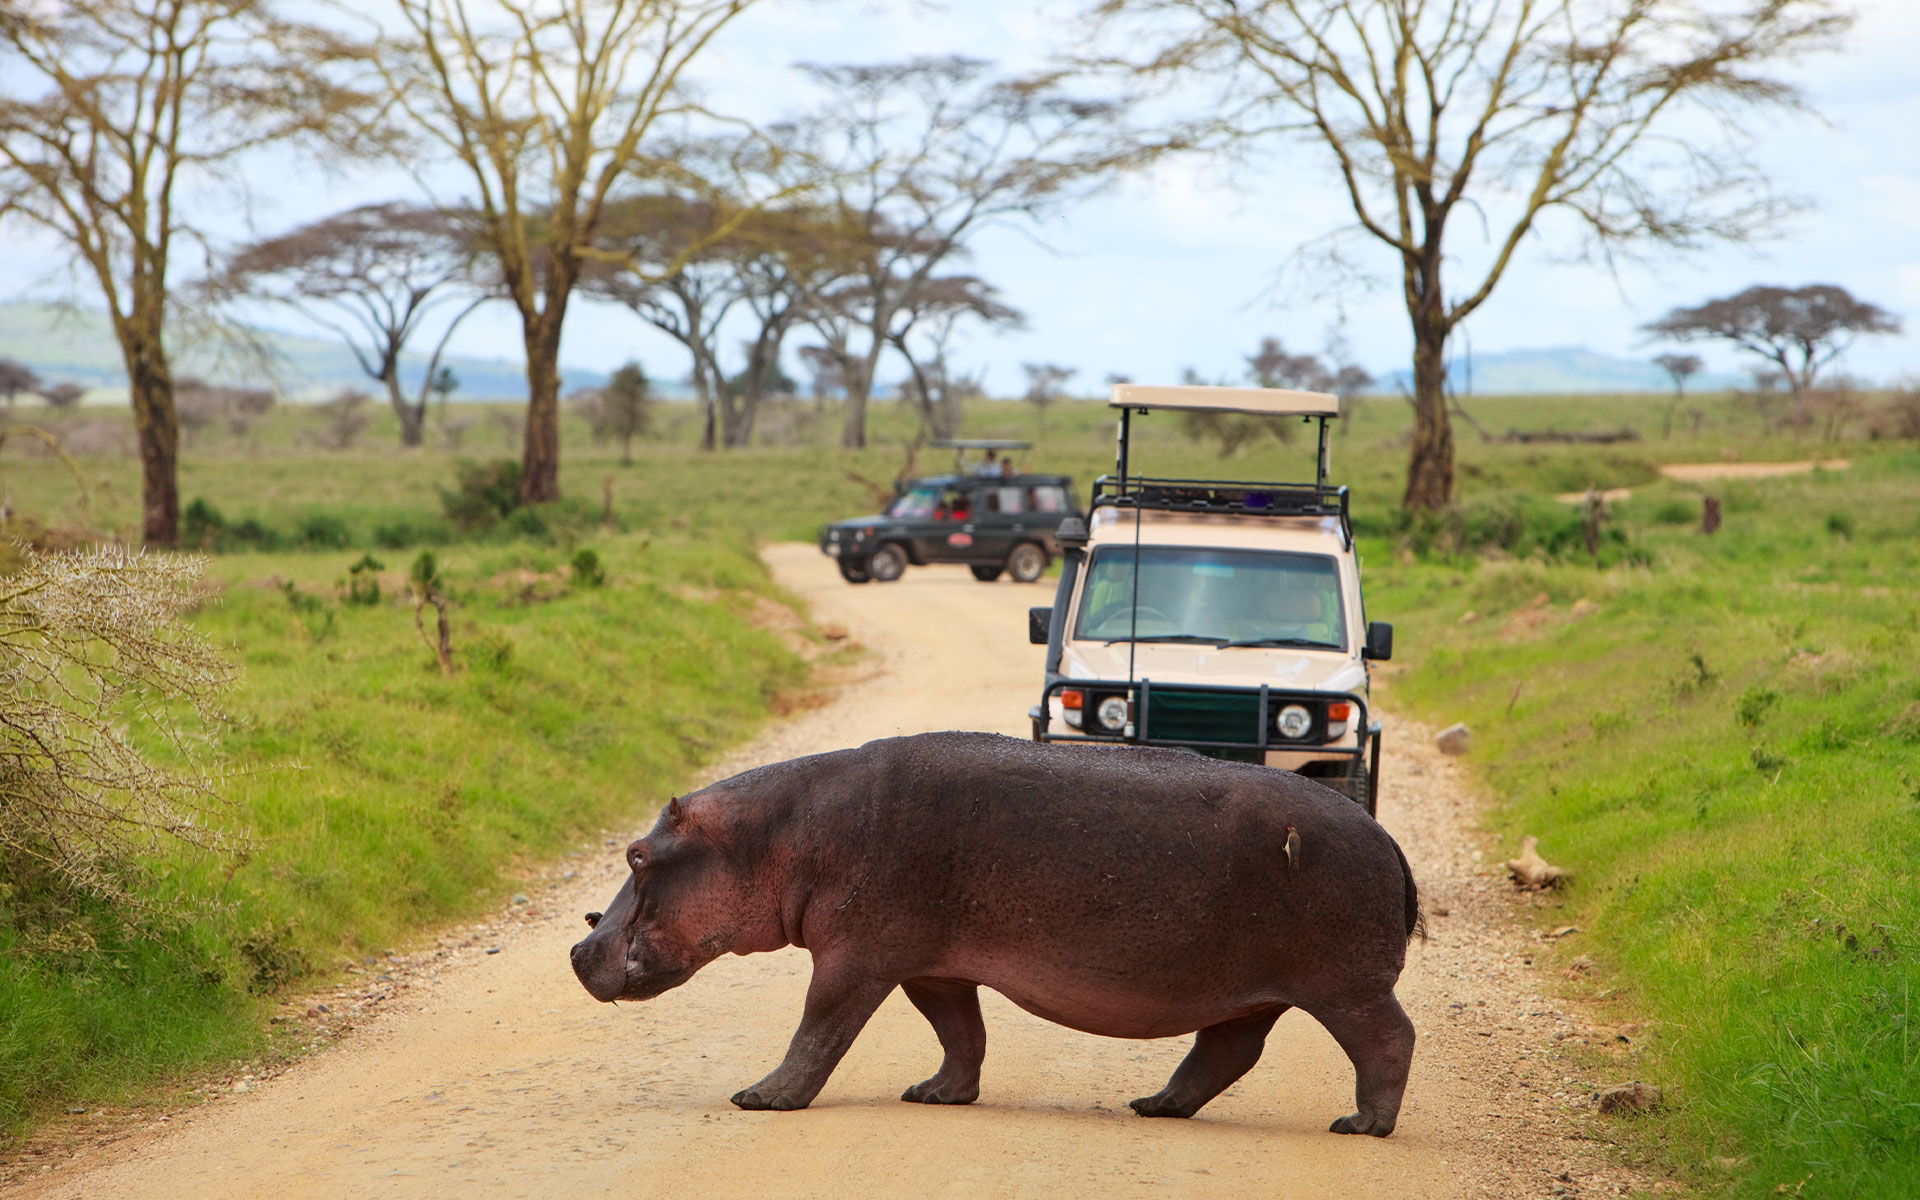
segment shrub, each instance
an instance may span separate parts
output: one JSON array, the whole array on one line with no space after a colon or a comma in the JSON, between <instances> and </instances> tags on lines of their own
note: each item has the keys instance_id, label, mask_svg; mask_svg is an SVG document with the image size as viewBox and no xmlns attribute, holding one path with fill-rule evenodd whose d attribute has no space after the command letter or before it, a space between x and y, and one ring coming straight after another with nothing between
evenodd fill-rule
<instances>
[{"instance_id":1,"label":"shrub","mask_svg":"<svg viewBox=\"0 0 1920 1200\"><path fill-rule=\"evenodd\" d=\"M1687 525L1698 519L1697 505L1677 498L1671 498L1660 503L1653 512L1652 519L1658 524L1681 526Z\"/></svg>"},{"instance_id":2,"label":"shrub","mask_svg":"<svg viewBox=\"0 0 1920 1200\"><path fill-rule=\"evenodd\" d=\"M183 541L204 550L214 548L215 542L226 529L226 522L220 511L203 499L196 497L186 507L181 516L181 532Z\"/></svg>"},{"instance_id":3,"label":"shrub","mask_svg":"<svg viewBox=\"0 0 1920 1200\"><path fill-rule=\"evenodd\" d=\"M467 652L474 666L497 674L509 670L513 659L514 642L503 634L487 634L475 639Z\"/></svg>"},{"instance_id":4,"label":"shrub","mask_svg":"<svg viewBox=\"0 0 1920 1200\"><path fill-rule=\"evenodd\" d=\"M517 461L502 459L484 463L463 462L456 468L456 482L453 489L438 489L444 511L449 520L461 531L487 530L520 508L521 467Z\"/></svg>"},{"instance_id":5,"label":"shrub","mask_svg":"<svg viewBox=\"0 0 1920 1200\"><path fill-rule=\"evenodd\" d=\"M1736 720L1741 726L1749 728L1757 727L1766 714L1780 699L1778 693L1757 685L1748 688L1737 703L1735 714Z\"/></svg>"},{"instance_id":6,"label":"shrub","mask_svg":"<svg viewBox=\"0 0 1920 1200\"><path fill-rule=\"evenodd\" d=\"M595 550L584 548L576 552L571 562L572 578L577 585L589 588L597 588L603 586L605 579L605 571Z\"/></svg>"},{"instance_id":7,"label":"shrub","mask_svg":"<svg viewBox=\"0 0 1920 1200\"><path fill-rule=\"evenodd\" d=\"M380 604L381 592L377 573L384 568L384 564L368 553L349 568L350 576L347 598L349 604L371 607Z\"/></svg>"},{"instance_id":8,"label":"shrub","mask_svg":"<svg viewBox=\"0 0 1920 1200\"><path fill-rule=\"evenodd\" d=\"M157 844L183 845L225 858L240 849L209 817L221 806L217 777L198 769L206 732L228 722L218 702L235 680L235 671L211 643L178 620L193 601L204 560L188 556L149 556L114 547L56 554L24 549L22 566L0 589L0 675L9 681L0 696L0 877L54 899L48 907L58 927L73 926L79 906L58 897L101 900L123 923L169 907L143 881L143 853ZM128 716L170 744L172 765L163 765L145 756ZM92 944L84 929L64 938L54 940Z\"/></svg>"},{"instance_id":9,"label":"shrub","mask_svg":"<svg viewBox=\"0 0 1920 1200\"><path fill-rule=\"evenodd\" d=\"M505 530L517 535L532 538L547 538L551 531L546 521L539 512L531 508L519 508L510 513L505 522Z\"/></svg>"},{"instance_id":10,"label":"shrub","mask_svg":"<svg viewBox=\"0 0 1920 1200\"><path fill-rule=\"evenodd\" d=\"M299 540L306 546L327 549L344 549L352 544L352 535L345 522L334 515L323 513L310 514L302 521L299 532Z\"/></svg>"}]
</instances>

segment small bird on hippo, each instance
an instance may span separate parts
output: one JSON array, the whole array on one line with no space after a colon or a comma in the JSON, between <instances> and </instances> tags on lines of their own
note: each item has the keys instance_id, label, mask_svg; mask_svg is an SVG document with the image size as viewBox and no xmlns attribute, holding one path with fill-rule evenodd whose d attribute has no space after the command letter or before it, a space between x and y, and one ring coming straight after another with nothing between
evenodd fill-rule
<instances>
[{"instance_id":1,"label":"small bird on hippo","mask_svg":"<svg viewBox=\"0 0 1920 1200\"><path fill-rule=\"evenodd\" d=\"M1131 1102L1141 1116L1189 1117L1254 1067L1277 1017L1297 1007L1325 1026L1356 1069L1356 1111L1332 1121L1332 1132L1386 1136L1394 1130L1410 1069L1416 1033L1393 993L1410 939L1421 930L1418 889L1392 836L1347 797L1289 772L1158 749L1094 750L973 733L936 733L889 739L753 769L668 803L652 831L626 849L630 875L570 955L578 979L597 1000L646 1000L684 983L719 956L804 947L814 963L800 1024L782 1063L731 1100L744 1110L806 1108L886 996L899 987L931 1024L945 1055L937 1073L902 1093L907 1102L962 1105L978 1098L987 1039L977 991L986 985L1038 1017L1093 1034L1146 1040L1198 1032L1191 1050L1162 1090Z\"/></svg>"}]
</instances>

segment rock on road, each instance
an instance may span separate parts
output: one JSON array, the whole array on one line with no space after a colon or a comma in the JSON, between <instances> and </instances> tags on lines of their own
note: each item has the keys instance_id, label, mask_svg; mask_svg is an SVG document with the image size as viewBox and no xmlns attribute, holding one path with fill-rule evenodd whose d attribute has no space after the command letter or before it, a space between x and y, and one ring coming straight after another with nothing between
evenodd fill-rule
<instances>
[{"instance_id":1,"label":"rock on road","mask_svg":"<svg viewBox=\"0 0 1920 1200\"><path fill-rule=\"evenodd\" d=\"M1150 1186L1193 1197L1368 1195L1418 1197L1550 1194L1572 1149L1548 1127L1559 1118L1513 1089L1560 1086L1557 1067L1516 1075L1546 1008L1505 942L1491 885L1473 868L1463 826L1472 813L1455 773L1402 723L1387 744L1381 812L1413 863L1428 904L1448 907L1431 944L1414 943L1399 991L1422 1036L1397 1133L1385 1140L1328 1134L1328 1121L1352 1110L1353 1071L1325 1031L1297 1010L1280 1019L1259 1066L1190 1121L1137 1118L1126 1101L1159 1089L1190 1042L1099 1039L1044 1022L983 991L989 1045L980 1102L960 1109L900 1103L899 1091L936 1069L941 1055L932 1031L898 992L885 1003L809 1111L741 1113L726 1098L778 1063L800 1015L809 962L801 950L716 961L688 984L648 1003L607 1006L591 1001L571 974L565 950L585 931L579 914L604 907L622 872L617 848L605 851L494 940L501 952L461 954L338 1044L274 1078L102 1147L19 1189L30 1196L216 1200L231 1197L582 1197L1111 1196ZM714 779L751 765L909 732L956 728L1026 735L1043 653L1025 642L1026 607L1050 601L1048 585L978 584L961 568L914 569L898 584L848 587L812 547L779 545L765 551L779 582L873 651L859 673L828 705L779 723L714 769ZM666 796L635 797L635 829L643 831Z\"/></svg>"}]
</instances>

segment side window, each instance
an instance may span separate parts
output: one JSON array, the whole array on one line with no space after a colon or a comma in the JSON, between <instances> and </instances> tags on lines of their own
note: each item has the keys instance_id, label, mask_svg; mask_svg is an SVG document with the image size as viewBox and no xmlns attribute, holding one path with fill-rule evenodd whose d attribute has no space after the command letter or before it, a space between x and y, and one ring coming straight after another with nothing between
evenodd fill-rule
<instances>
[{"instance_id":1,"label":"side window","mask_svg":"<svg viewBox=\"0 0 1920 1200\"><path fill-rule=\"evenodd\" d=\"M1019 514L1026 510L1023 501L1023 490L1017 487L1002 487L993 489L994 499L988 510L1006 514Z\"/></svg>"},{"instance_id":2,"label":"side window","mask_svg":"<svg viewBox=\"0 0 1920 1200\"><path fill-rule=\"evenodd\" d=\"M1032 511L1042 513L1063 513L1068 508L1064 489L1056 485L1041 485L1028 489L1031 502L1030 507Z\"/></svg>"}]
</instances>

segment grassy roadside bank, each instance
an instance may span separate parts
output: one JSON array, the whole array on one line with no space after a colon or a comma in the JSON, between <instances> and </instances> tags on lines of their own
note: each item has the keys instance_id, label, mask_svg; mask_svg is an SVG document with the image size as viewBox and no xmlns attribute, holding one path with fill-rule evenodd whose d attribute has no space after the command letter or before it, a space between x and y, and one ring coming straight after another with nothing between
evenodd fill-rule
<instances>
[{"instance_id":1,"label":"grassy roadside bank","mask_svg":"<svg viewBox=\"0 0 1920 1200\"><path fill-rule=\"evenodd\" d=\"M1715 537L1698 534L1684 488L1663 487L1626 502L1618 517L1650 565L1609 569L1526 561L1381 566L1370 573L1370 607L1400 623L1404 660L1389 684L1393 702L1434 721L1466 720L1475 732L1474 761L1496 802L1487 819L1503 848L1535 833L1547 858L1573 872L1551 921L1582 929L1552 951L1572 990L1621 1022L1640 1023L1629 1058L1605 1063L1602 1074L1649 1079L1667 1089L1670 1105L1629 1132L1628 1140L1709 1194L1910 1198L1920 1182L1920 951L1920 455L1877 458L1850 472L1717 486L1728 521Z\"/></svg>"},{"instance_id":2,"label":"grassy roadside bank","mask_svg":"<svg viewBox=\"0 0 1920 1200\"><path fill-rule=\"evenodd\" d=\"M1559 952L1569 988L1646 1033L1603 1073L1662 1082L1674 1103L1624 1130L1702 1190L1758 1196L1805 1182L1804 1195L1912 1195L1920 1093L1912 1037L1920 778L1915 583L1920 570L1920 455L1860 438L1829 442L1781 431L1721 396L1675 438L1595 447L1461 439L1459 513L1410 527L1393 513L1405 457L1405 404L1370 401L1335 442L1335 477L1354 486L1373 616L1401 627L1392 703L1434 720L1472 722L1502 846L1537 833L1548 856L1575 871L1555 920L1583 927ZM254 856L216 890L232 907L219 920L118 940L98 919L99 947L22 956L33 915L0 903L0 1014L0 1092L0 1131L62 1102L127 1096L192 1066L251 1054L266 1042L267 994L509 895L514 868L577 844L577 834L654 803L716 745L743 737L800 665L748 618L767 581L750 552L755 538L810 538L818 521L872 510L862 477L885 482L901 464L910 424L897 405L881 405L870 451L833 449L830 412L812 442L702 456L685 439L644 444L630 467L568 419L564 506L475 536L449 530L439 498L463 459L498 459L509 441L482 424L464 448L398 451L379 422L356 450L321 452L305 434L316 413L277 412L243 439L208 430L183 464L183 499L206 501L232 534L252 519L286 549L217 557L224 594L195 619L246 658L245 730L228 747L252 769L235 796L258 840ZM62 466L11 448L0 465L20 511L60 524L129 530L139 490L132 459L86 458L95 494L83 509ZM1088 481L1112 465L1112 418L1100 405L988 405L970 416L969 435L1040 437L1029 462ZM1141 424L1140 463L1166 475L1297 478L1307 446L1264 439L1227 461L1159 415ZM1470 403L1488 429L1657 429L1664 398L1478 398ZM454 591L458 676L444 681L391 593L420 547L434 545ZM1726 528L1699 536L1700 490L1658 480L1658 463L1854 457L1847 472L1708 486L1725 504ZM1594 485L1635 487L1609 524L1599 571L1586 560L1575 509L1550 497ZM337 590L367 550L385 561L384 605L345 605ZM604 590L555 586L574 550L597 550L609 575ZM600 531L603 488L609 480L617 535ZM943 470L947 456L922 450L919 470Z\"/></svg>"},{"instance_id":3,"label":"grassy roadside bank","mask_svg":"<svg viewBox=\"0 0 1920 1200\"><path fill-rule=\"evenodd\" d=\"M0 1134L17 1132L59 1105L121 1102L197 1068L266 1050L271 994L308 984L429 928L494 904L520 869L551 859L608 823L646 811L719 750L752 732L777 694L805 678L800 657L753 618L773 589L746 536L608 535L594 542L605 580L597 587L569 577L567 553L522 542L443 549L439 566L451 598L456 675L443 677L400 594L408 560L388 554L377 603L350 603L343 587L357 553L220 556L208 575L216 593L191 618L215 642L235 646L245 674L231 705L243 725L223 739L218 761L233 770L228 821L252 840L251 852L229 872L207 863L161 862L152 883L157 893L208 896L221 907L180 921L135 920L18 877L0 905Z\"/></svg>"}]
</instances>

